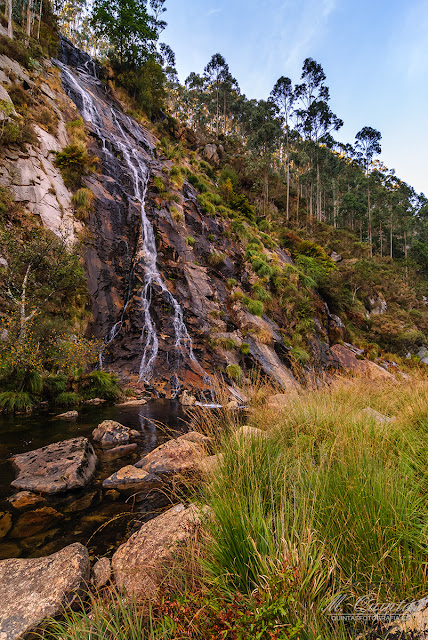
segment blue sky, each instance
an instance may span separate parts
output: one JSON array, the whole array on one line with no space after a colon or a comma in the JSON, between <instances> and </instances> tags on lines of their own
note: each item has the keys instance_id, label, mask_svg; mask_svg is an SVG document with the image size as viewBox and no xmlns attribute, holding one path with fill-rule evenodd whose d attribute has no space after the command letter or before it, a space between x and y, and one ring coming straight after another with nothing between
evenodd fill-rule
<instances>
[{"instance_id":1,"label":"blue sky","mask_svg":"<svg viewBox=\"0 0 428 640\"><path fill-rule=\"evenodd\" d=\"M428 0L266 0L260 3L253 0L167 0L166 20L169 24L162 37L176 52L178 76L183 81L191 71L201 72L213 53L220 52L226 59L243 92L250 98L267 98L276 80L282 75L289 76L294 83L299 82L303 60L311 56L322 65L327 76L326 84L330 89L332 110L346 123L337 135L339 140L353 143L356 132L367 124L382 132L382 161L419 192L428 193Z\"/></svg>"}]
</instances>

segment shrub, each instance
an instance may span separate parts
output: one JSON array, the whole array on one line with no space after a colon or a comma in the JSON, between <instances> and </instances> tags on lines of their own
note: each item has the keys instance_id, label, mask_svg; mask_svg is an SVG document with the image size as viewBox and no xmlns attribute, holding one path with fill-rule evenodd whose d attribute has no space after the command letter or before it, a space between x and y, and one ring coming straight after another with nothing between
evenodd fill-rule
<instances>
[{"instance_id":1,"label":"shrub","mask_svg":"<svg viewBox=\"0 0 428 640\"><path fill-rule=\"evenodd\" d=\"M72 202L74 206L75 210L75 214L78 219L82 221L87 220L92 207L92 203L95 197L93 193L89 189L85 188L80 188L72 197Z\"/></svg>"},{"instance_id":2,"label":"shrub","mask_svg":"<svg viewBox=\"0 0 428 640\"><path fill-rule=\"evenodd\" d=\"M210 242L214 242L216 238L217 237L213 234L212 233L208 234L207 238Z\"/></svg>"},{"instance_id":3,"label":"shrub","mask_svg":"<svg viewBox=\"0 0 428 640\"><path fill-rule=\"evenodd\" d=\"M300 364L304 365L308 363L310 359L310 356L303 348L296 346L291 349L291 354Z\"/></svg>"},{"instance_id":4,"label":"shrub","mask_svg":"<svg viewBox=\"0 0 428 640\"><path fill-rule=\"evenodd\" d=\"M24 411L30 411L34 405L34 401L29 393L25 391L5 391L0 394L0 408L7 413L14 413Z\"/></svg>"},{"instance_id":5,"label":"shrub","mask_svg":"<svg viewBox=\"0 0 428 640\"><path fill-rule=\"evenodd\" d=\"M80 117L75 120L67 122L65 126L72 143L77 144L86 142L86 134L85 125L83 119Z\"/></svg>"},{"instance_id":6,"label":"shrub","mask_svg":"<svg viewBox=\"0 0 428 640\"><path fill-rule=\"evenodd\" d=\"M243 372L240 366L235 364L231 364L226 367L226 372L229 377L235 382L239 382L238 383L242 380L243 376Z\"/></svg>"},{"instance_id":7,"label":"shrub","mask_svg":"<svg viewBox=\"0 0 428 640\"><path fill-rule=\"evenodd\" d=\"M183 220L183 214L174 206L172 206L170 210L171 216L174 221L178 222L182 222Z\"/></svg>"},{"instance_id":8,"label":"shrub","mask_svg":"<svg viewBox=\"0 0 428 640\"><path fill-rule=\"evenodd\" d=\"M106 400L117 401L121 395L121 389L118 383L118 378L113 374L102 371L95 371L83 377L79 384L79 388L85 397L88 398L98 397Z\"/></svg>"},{"instance_id":9,"label":"shrub","mask_svg":"<svg viewBox=\"0 0 428 640\"><path fill-rule=\"evenodd\" d=\"M225 350L230 351L236 349L237 345L236 341L232 338L228 337L220 337L216 339L216 346L217 346Z\"/></svg>"},{"instance_id":10,"label":"shrub","mask_svg":"<svg viewBox=\"0 0 428 640\"><path fill-rule=\"evenodd\" d=\"M227 285L229 289L230 289L234 288L237 284L237 280L234 278L229 278L227 281Z\"/></svg>"},{"instance_id":11,"label":"shrub","mask_svg":"<svg viewBox=\"0 0 428 640\"><path fill-rule=\"evenodd\" d=\"M245 298L244 303L247 307L250 313L257 316L262 317L264 312L264 306L262 302L258 300L254 300L250 298Z\"/></svg>"},{"instance_id":12,"label":"shrub","mask_svg":"<svg viewBox=\"0 0 428 640\"><path fill-rule=\"evenodd\" d=\"M51 375L46 377L43 382L44 386L43 392L47 397L53 398L66 391L67 387L68 379L66 375L60 375Z\"/></svg>"},{"instance_id":13,"label":"shrub","mask_svg":"<svg viewBox=\"0 0 428 640\"><path fill-rule=\"evenodd\" d=\"M215 206L207 199L205 195L200 195L197 197L197 201L201 208L202 213L211 217L215 216L216 212Z\"/></svg>"},{"instance_id":14,"label":"shrub","mask_svg":"<svg viewBox=\"0 0 428 640\"><path fill-rule=\"evenodd\" d=\"M191 247L194 247L196 244L196 240L195 238L191 236L187 236L185 240L187 245Z\"/></svg>"},{"instance_id":15,"label":"shrub","mask_svg":"<svg viewBox=\"0 0 428 640\"><path fill-rule=\"evenodd\" d=\"M249 355L250 353L250 347L248 343L243 342L241 345L240 350L240 352L244 355Z\"/></svg>"},{"instance_id":16,"label":"shrub","mask_svg":"<svg viewBox=\"0 0 428 640\"><path fill-rule=\"evenodd\" d=\"M86 148L82 143L68 145L60 152L56 152L56 157L55 164L61 171L66 186L71 189L78 189L81 185L82 177L95 168Z\"/></svg>"},{"instance_id":17,"label":"shrub","mask_svg":"<svg viewBox=\"0 0 428 640\"><path fill-rule=\"evenodd\" d=\"M183 185L183 176L180 167L174 165L171 169L170 174L170 179L173 184L178 188L181 189Z\"/></svg>"},{"instance_id":18,"label":"shrub","mask_svg":"<svg viewBox=\"0 0 428 640\"><path fill-rule=\"evenodd\" d=\"M213 267L218 267L224 264L225 260L225 255L221 253L215 252L217 251L213 251L209 254L208 259L208 263Z\"/></svg>"},{"instance_id":19,"label":"shrub","mask_svg":"<svg viewBox=\"0 0 428 640\"><path fill-rule=\"evenodd\" d=\"M252 288L255 298L263 302L271 300L271 294L259 283L255 283Z\"/></svg>"},{"instance_id":20,"label":"shrub","mask_svg":"<svg viewBox=\"0 0 428 640\"><path fill-rule=\"evenodd\" d=\"M55 405L67 407L70 406L75 406L79 404L81 400L80 396L76 393L72 391L66 391L59 393L55 399Z\"/></svg>"}]
</instances>

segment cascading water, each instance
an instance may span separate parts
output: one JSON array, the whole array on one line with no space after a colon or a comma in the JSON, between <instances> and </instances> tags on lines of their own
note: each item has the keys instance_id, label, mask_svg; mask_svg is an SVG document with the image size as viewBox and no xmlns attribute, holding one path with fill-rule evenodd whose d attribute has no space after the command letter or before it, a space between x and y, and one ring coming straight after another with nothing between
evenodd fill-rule
<instances>
[{"instance_id":1,"label":"cascading water","mask_svg":"<svg viewBox=\"0 0 428 640\"><path fill-rule=\"evenodd\" d=\"M127 193L128 198L139 206L141 214L141 249L138 256L144 268L144 279L141 297L141 304L144 323L141 339L143 344L141 361L139 371L139 379L147 382L152 378L155 364L159 349L159 342L155 323L151 313L151 305L154 286L172 311L172 322L175 338L174 348L176 353L175 370L179 369L187 359L193 363L203 377L207 377L205 372L199 364L193 352L192 341L183 318L183 312L179 304L167 287L157 267L157 253L154 232L146 213L145 202L149 178L147 162L143 149L151 146L135 123L121 111L100 97L104 86L95 75L91 75L90 69L96 74L95 65L89 66L86 60L83 67L71 68L59 61L58 64L62 71L63 84L67 93L76 104L83 118L92 128L102 146L101 151L104 168L112 177L118 180L118 172L126 177L133 193ZM129 299L129 293L119 321L114 324L105 340L107 344L113 341L121 329ZM122 184L125 193L127 188Z\"/></svg>"}]
</instances>

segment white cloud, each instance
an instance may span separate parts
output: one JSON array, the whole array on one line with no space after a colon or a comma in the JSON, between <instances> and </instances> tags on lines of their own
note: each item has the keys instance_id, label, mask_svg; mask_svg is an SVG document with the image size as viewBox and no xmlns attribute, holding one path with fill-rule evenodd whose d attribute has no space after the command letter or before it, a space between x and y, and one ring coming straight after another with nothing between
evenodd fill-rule
<instances>
[{"instance_id":1,"label":"white cloud","mask_svg":"<svg viewBox=\"0 0 428 640\"><path fill-rule=\"evenodd\" d=\"M210 10L209 10L207 15L211 16L222 12L223 10L220 8L214 8Z\"/></svg>"}]
</instances>

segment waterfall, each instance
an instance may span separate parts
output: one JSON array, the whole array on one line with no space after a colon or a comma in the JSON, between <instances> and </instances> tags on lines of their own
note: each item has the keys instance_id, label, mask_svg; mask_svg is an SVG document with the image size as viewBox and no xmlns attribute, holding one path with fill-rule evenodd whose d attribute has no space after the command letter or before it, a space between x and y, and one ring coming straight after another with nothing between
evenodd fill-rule
<instances>
[{"instance_id":1,"label":"waterfall","mask_svg":"<svg viewBox=\"0 0 428 640\"><path fill-rule=\"evenodd\" d=\"M155 324L150 310L154 285L170 307L175 338L174 347L177 357L174 369L178 369L187 359L193 362L203 377L207 375L199 364L193 352L192 340L185 324L181 307L166 285L157 267L157 253L154 232L145 210L145 202L149 179L149 171L143 149L152 148L136 123L111 102L100 97L105 88L96 76L95 65L91 76L86 60L83 67L72 69L61 62L57 63L62 71L63 84L68 95L76 104L84 121L91 126L102 145L101 154L105 170L117 181L122 173L129 179L132 192L128 194L126 185L121 185L128 197L139 206L141 214L141 250L138 256L145 272L141 297L141 307L144 323L141 339L142 345L142 354L138 379L147 382L152 378L155 364L159 349L159 342ZM106 344L112 342L122 327L124 316L130 297L128 292L128 297L119 320L114 324L106 338Z\"/></svg>"}]
</instances>

